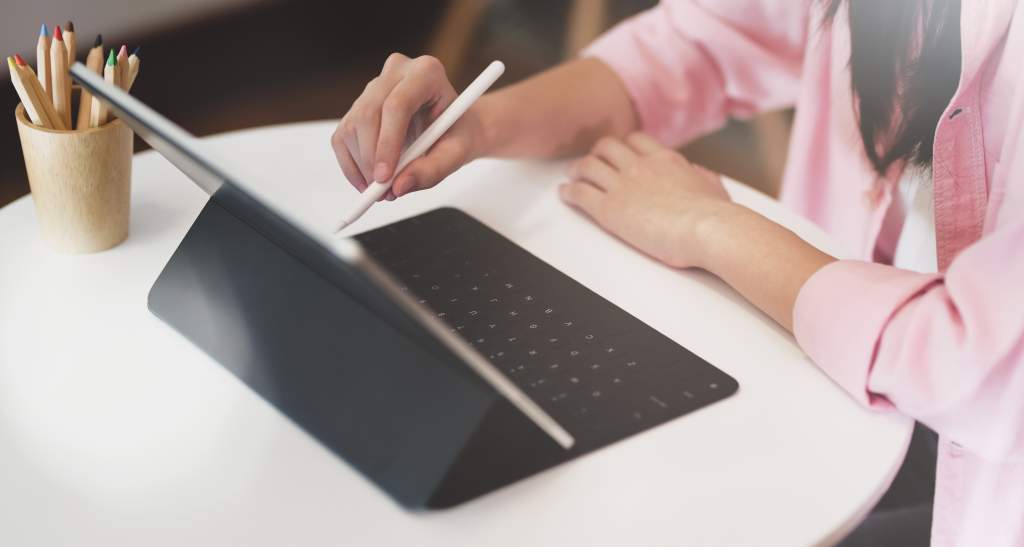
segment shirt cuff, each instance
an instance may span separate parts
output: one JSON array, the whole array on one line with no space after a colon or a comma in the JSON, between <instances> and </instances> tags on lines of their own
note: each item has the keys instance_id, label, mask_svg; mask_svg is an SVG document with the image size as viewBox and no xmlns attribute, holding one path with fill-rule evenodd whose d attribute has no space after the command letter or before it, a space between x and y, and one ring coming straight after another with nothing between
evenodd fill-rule
<instances>
[{"instance_id":1,"label":"shirt cuff","mask_svg":"<svg viewBox=\"0 0 1024 547\"><path fill-rule=\"evenodd\" d=\"M880 409L889 409L893 406L885 397L868 391L868 383L879 342L888 323L904 304L942 277L937 274L921 274L881 264L850 260L841 260L829 264L817 271L805 282L796 299L793 314L794 335L798 343L808 356L838 384L862 404Z\"/></svg>"}]
</instances>

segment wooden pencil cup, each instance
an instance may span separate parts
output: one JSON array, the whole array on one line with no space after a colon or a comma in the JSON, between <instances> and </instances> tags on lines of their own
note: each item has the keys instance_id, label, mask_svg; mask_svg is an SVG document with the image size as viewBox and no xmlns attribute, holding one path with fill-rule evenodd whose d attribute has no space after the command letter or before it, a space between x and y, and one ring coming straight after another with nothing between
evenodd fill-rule
<instances>
[{"instance_id":1,"label":"wooden pencil cup","mask_svg":"<svg viewBox=\"0 0 1024 547\"><path fill-rule=\"evenodd\" d=\"M129 231L129 220L133 132L120 120L115 119L100 127L76 131L57 131L36 126L28 120L23 105L19 104L15 111L31 192L42 237L55 250L70 253L90 253L110 249L126 239Z\"/></svg>"}]
</instances>

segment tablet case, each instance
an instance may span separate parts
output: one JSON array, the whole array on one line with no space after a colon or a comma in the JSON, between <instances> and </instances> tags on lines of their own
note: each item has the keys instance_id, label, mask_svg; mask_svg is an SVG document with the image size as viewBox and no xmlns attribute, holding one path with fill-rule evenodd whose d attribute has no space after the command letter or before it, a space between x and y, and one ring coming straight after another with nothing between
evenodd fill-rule
<instances>
[{"instance_id":1,"label":"tablet case","mask_svg":"<svg viewBox=\"0 0 1024 547\"><path fill-rule=\"evenodd\" d=\"M339 288L359 283L359 274L272 215L252 215L261 207L227 184L206 205L148 294L150 310L232 373L328 449L344 459L403 506L413 509L450 507L576 456L579 449L565 450L433 338L421 335L397 310L372 309L372 300ZM245 221L230 211L248 211Z\"/></svg>"}]
</instances>

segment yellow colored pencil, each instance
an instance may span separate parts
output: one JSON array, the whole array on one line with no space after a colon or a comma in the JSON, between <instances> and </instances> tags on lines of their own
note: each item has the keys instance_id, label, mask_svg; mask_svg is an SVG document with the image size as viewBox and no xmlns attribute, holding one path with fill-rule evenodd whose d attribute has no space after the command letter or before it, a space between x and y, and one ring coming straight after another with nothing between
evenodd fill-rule
<instances>
[{"instance_id":1,"label":"yellow colored pencil","mask_svg":"<svg viewBox=\"0 0 1024 547\"><path fill-rule=\"evenodd\" d=\"M48 119L44 118L39 105L36 99L28 90L22 81L22 76L13 57L8 57L7 61L11 77L12 83L30 120L35 124L44 128L53 129Z\"/></svg>"},{"instance_id":2,"label":"yellow colored pencil","mask_svg":"<svg viewBox=\"0 0 1024 547\"><path fill-rule=\"evenodd\" d=\"M15 55L16 69L19 81L24 88L29 101L34 103L38 115L44 127L61 130L65 129L56 113L50 98L45 92L36 74L20 55Z\"/></svg>"}]
</instances>

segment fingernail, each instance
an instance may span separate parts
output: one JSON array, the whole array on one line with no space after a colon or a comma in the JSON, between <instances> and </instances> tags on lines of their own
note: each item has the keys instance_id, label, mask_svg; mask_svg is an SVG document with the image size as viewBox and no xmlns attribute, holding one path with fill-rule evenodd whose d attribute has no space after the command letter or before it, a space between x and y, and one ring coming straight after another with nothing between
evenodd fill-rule
<instances>
[{"instance_id":1,"label":"fingernail","mask_svg":"<svg viewBox=\"0 0 1024 547\"><path fill-rule=\"evenodd\" d=\"M374 171L374 177L376 181L382 182L386 180L388 176L388 165L384 162L380 162L376 164Z\"/></svg>"}]
</instances>

